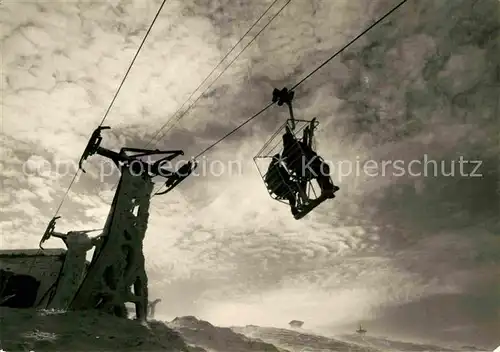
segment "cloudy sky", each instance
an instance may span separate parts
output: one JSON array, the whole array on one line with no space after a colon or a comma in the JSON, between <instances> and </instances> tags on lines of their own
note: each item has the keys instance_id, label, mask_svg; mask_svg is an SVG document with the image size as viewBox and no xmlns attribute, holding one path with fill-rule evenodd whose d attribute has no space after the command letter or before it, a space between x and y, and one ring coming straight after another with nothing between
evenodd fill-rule
<instances>
[{"instance_id":1,"label":"cloudy sky","mask_svg":"<svg viewBox=\"0 0 500 352\"><path fill-rule=\"evenodd\" d=\"M296 117L307 119L317 117L321 124L317 134L318 152L335 165L333 179L341 188L336 199L324 203L303 220L294 221L287 206L270 199L251 158L286 119L286 109L275 106L202 157L199 172L168 195L153 198L145 246L151 296L164 299L158 308L162 316L195 315L219 325L249 324L283 326L293 318L305 321L306 327L332 334L354 329L361 320L369 330L386 336L496 346L500 329L499 117L499 0L411 0L375 29L296 89ZM66 190L88 138L101 119L160 4L160 0L67 1L3 1L0 5L0 29L2 64L1 248L35 247ZM195 155L266 105L274 87L292 86L398 2L393 0L292 0L279 16L241 55L182 120L153 139L160 128L270 4L272 0L168 0L106 120L103 145L109 148L154 146L163 149L184 149L187 156ZM99 228L104 225L118 177L104 160L95 155L86 162L88 173L78 177L60 212L59 231ZM202 91L287 1L280 0L203 86ZM417 162L408 173L411 160L437 160L437 174L431 163L425 175ZM355 165L372 159L380 168L356 172ZM388 166L382 173L381 163L399 160L405 174ZM226 165L221 175L212 174L216 167ZM460 173L458 159L469 161ZM51 240L46 247L61 247L61 243Z\"/></svg>"}]
</instances>

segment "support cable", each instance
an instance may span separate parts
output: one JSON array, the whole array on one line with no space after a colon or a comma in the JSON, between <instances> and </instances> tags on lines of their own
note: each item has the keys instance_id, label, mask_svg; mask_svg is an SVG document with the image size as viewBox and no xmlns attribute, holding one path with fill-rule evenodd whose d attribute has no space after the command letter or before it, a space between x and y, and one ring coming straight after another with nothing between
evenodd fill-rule
<instances>
[{"instance_id":1,"label":"support cable","mask_svg":"<svg viewBox=\"0 0 500 352\"><path fill-rule=\"evenodd\" d=\"M268 7L261 15L234 45L211 71L183 103L170 117L155 134L151 139L145 146L145 148L150 145L153 141L160 133L173 119L182 109L186 104L193 96L212 75L236 48L243 40L248 34L279 0L274 0ZM195 102L188 107L184 112L174 123L180 120L190 109L196 102L199 98ZM221 74L199 95L201 96L214 84L221 75ZM222 71L223 74L234 61L234 60ZM247 48L245 47L238 56ZM168 133L169 129L164 134Z\"/></svg>"},{"instance_id":2,"label":"support cable","mask_svg":"<svg viewBox=\"0 0 500 352\"><path fill-rule=\"evenodd\" d=\"M220 61L190 95L186 100L170 117L160 128L143 148L147 148L161 132L173 119L182 109L191 98L215 71L234 50L238 45L279 0L274 0L268 7L230 50ZM215 83L222 75L255 40L284 9L292 0L288 0L285 4L268 22L247 44L238 54L219 74L211 83L184 111L173 123L163 135L167 134L174 126L179 121L183 118L200 99ZM113 191L119 185L115 185L111 190ZM159 142L157 141L155 145Z\"/></svg>"},{"instance_id":3,"label":"support cable","mask_svg":"<svg viewBox=\"0 0 500 352\"><path fill-rule=\"evenodd\" d=\"M158 10L147 31L130 64L122 80L101 121L99 127L103 124L112 108L117 97L128 75L138 56L158 17L167 0L163 0ZM74 183L81 169L78 169L74 175L62 199L57 208L53 218L57 216L68 195L70 190ZM30 273L35 263L37 255L43 250L39 249L38 250L37 254L34 258L27 272Z\"/></svg>"},{"instance_id":4,"label":"support cable","mask_svg":"<svg viewBox=\"0 0 500 352\"><path fill-rule=\"evenodd\" d=\"M118 95L123 85L141 50L147 38L161 11L167 0L163 0L163 1L158 10L147 31L127 70L120 84L117 89L115 94L110 103L99 125L101 127L108 115L111 110ZM53 217L57 216L62 206L68 195L70 190L73 185L80 170L78 169L72 179Z\"/></svg>"},{"instance_id":5,"label":"support cable","mask_svg":"<svg viewBox=\"0 0 500 352\"><path fill-rule=\"evenodd\" d=\"M343 52L372 29L389 16L407 2L409 0L403 0L395 6L385 14L373 23L331 56L291 88L290 91L292 91L304 82L322 68L328 63ZM199 158L202 155L216 146L225 139L230 136L241 128L260 115L270 107L276 103L272 102L265 107L257 113L252 116L246 120L224 136L212 144L197 155L193 159ZM154 195L156 195L160 191L161 187L160 188Z\"/></svg>"},{"instance_id":6,"label":"support cable","mask_svg":"<svg viewBox=\"0 0 500 352\"><path fill-rule=\"evenodd\" d=\"M272 22L284 9L292 0L288 0L280 9L252 39L247 44L239 53L229 64L216 78L198 97L177 119L169 128L164 134L168 133L175 125L175 123L184 117L187 112L191 110L191 109L215 83L239 57L257 38Z\"/></svg>"}]
</instances>

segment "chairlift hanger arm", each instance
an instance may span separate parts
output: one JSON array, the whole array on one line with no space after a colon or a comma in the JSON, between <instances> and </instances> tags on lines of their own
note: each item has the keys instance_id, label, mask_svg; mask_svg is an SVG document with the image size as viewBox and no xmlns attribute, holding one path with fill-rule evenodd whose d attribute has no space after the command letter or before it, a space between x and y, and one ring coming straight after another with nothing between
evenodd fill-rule
<instances>
[{"instance_id":1,"label":"chairlift hanger arm","mask_svg":"<svg viewBox=\"0 0 500 352\"><path fill-rule=\"evenodd\" d=\"M293 131L295 128L295 120L293 110L292 103L294 96L294 91L289 91L285 86L284 88L280 90L276 88L273 91L273 95L272 102L278 104L278 106L283 106L281 105L286 104L288 106L289 110L290 118L292 126L291 126Z\"/></svg>"},{"instance_id":2,"label":"chairlift hanger arm","mask_svg":"<svg viewBox=\"0 0 500 352\"><path fill-rule=\"evenodd\" d=\"M303 132L303 141L308 147L312 147L312 143L314 135L314 131L317 126L317 123L316 118L313 118L310 123L309 126L306 127Z\"/></svg>"},{"instance_id":3,"label":"chairlift hanger arm","mask_svg":"<svg viewBox=\"0 0 500 352\"><path fill-rule=\"evenodd\" d=\"M309 126L305 128L303 132L303 141L305 145L309 147L311 146L311 142L310 135Z\"/></svg>"}]
</instances>

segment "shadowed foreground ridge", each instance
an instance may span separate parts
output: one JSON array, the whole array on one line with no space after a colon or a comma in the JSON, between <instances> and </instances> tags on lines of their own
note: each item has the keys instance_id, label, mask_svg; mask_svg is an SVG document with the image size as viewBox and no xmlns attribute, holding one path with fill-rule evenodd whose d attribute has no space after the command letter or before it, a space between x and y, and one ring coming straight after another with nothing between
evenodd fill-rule
<instances>
[{"instance_id":1,"label":"shadowed foreground ridge","mask_svg":"<svg viewBox=\"0 0 500 352\"><path fill-rule=\"evenodd\" d=\"M149 329L135 321L119 318L96 311L65 312L49 311L38 311L31 309L22 309L0 308L0 348L9 352L30 350L37 351L152 351L179 352L205 352L204 350L189 347L178 334L159 322L149 322Z\"/></svg>"},{"instance_id":2,"label":"shadowed foreground ridge","mask_svg":"<svg viewBox=\"0 0 500 352\"><path fill-rule=\"evenodd\" d=\"M104 314L105 310L124 316L128 297L121 288L133 287L137 316L147 317L148 281L164 288L174 314L189 311L225 319L287 322L290 315L328 326L328 331L366 319L371 332L389 331L389 337L412 336L435 340L497 345L500 328L500 270L499 223L498 115L500 4L498 0L409 1L403 12L386 20L330 65L332 71L322 70L300 94L311 103L298 105L309 115L331 123L322 148L332 161L364 154L373 161L419 161L423 155L447 164L459 156L482 163L481 178L455 174L427 176L365 177L340 186L348 191L333 204L332 213L318 211L315 224L299 229L279 220L256 207L260 198L253 198L251 183L236 192L237 183L229 184L222 198L215 197L198 211L196 202L169 199L154 211L167 219L148 228L161 236L143 247L153 190L153 178L138 182L125 167L104 229L108 238L97 246L92 264L85 269L85 253L64 256L82 265L71 280L58 257L53 271L58 279L37 288L39 295L55 286L49 307L71 307L82 311L56 312L0 309L0 351L180 351L215 352L444 351L448 349L364 336L326 337L311 332L262 327L220 328L189 315L166 324L153 320L148 326ZM1 174L10 188L3 201L13 203L2 225L13 235L11 244L27 245L49 206L53 181L19 173L21 163L46 147L49 160L60 158L59 145L80 136L87 112L76 104L80 97L64 87L62 97L54 95L63 76L74 77L59 67L49 90L43 75L33 74L38 84L31 87L24 75L28 64L53 68L39 62L47 56L66 56L77 73L79 60L71 59L72 52L54 48L54 52L30 51L14 39L7 38L11 60L5 82L11 92L5 105L13 117L11 135L39 145L20 158L16 145L10 151L8 172ZM245 108L257 106L259 88L281 79L294 83L300 69L274 58L304 60L304 72L331 49L329 43L303 44L298 55L296 47L270 38L268 43L262 42L246 74L251 93L235 75L225 87L206 95L218 102L205 104L224 130L246 115ZM87 179L68 209L69 221L75 224L98 219L104 200ZM112 145L131 146L131 137L141 140L154 122L141 112L141 127L131 132L132 118L123 125L121 136ZM325 33L341 32L333 19L303 21L292 24L296 28L321 29L320 22L326 22ZM19 289L22 279L14 278L0 300L25 304ZM98 106L101 87L89 85L95 79L82 70L85 86L77 86L90 94L90 106ZM156 280L147 279L144 247L160 273ZM34 18L29 24L13 24L13 34L29 38L28 27L36 27ZM195 149L198 140L208 143L208 133L185 129ZM25 255L12 254L4 260L15 273L28 267L11 260ZM42 266L29 264L28 274L49 276ZM248 140L234 142L241 156L254 141ZM146 82L157 82L164 78L142 71ZM65 115L80 124L68 126L55 118ZM146 101L149 117L158 114L152 101ZM260 58L274 72L255 69ZM251 132L257 132L275 121L270 117ZM265 53L266 46L279 48L280 56ZM381 11L397 0L378 0ZM196 33L200 26L189 23L189 31ZM69 104L65 112L63 103L49 107L52 100ZM98 18L90 18L91 27L98 28ZM42 304L32 294L29 305ZM60 134L64 139L42 143ZM212 184L227 187L223 178ZM167 49L150 51L162 54L162 63ZM40 103L50 113L38 113ZM88 18L79 5L79 18ZM99 60L89 45L88 55ZM193 11L187 17L202 17ZM256 305L255 293L263 299ZM73 305L71 292L78 293ZM98 307L102 312L84 310ZM350 223L360 224L361 232ZM292 22L282 20L280 27ZM200 36L197 43L210 37Z\"/></svg>"},{"instance_id":3,"label":"shadowed foreground ridge","mask_svg":"<svg viewBox=\"0 0 500 352\"><path fill-rule=\"evenodd\" d=\"M0 349L10 352L21 351L151 351L178 352L334 352L429 351L480 351L474 347L453 349L413 343L394 341L385 338L350 336L334 337L321 336L307 331L298 331L276 328L254 326L238 327L218 327L192 316L179 317L168 323L150 321L147 328L134 320L122 319L96 311L65 312L43 310L0 308Z\"/></svg>"}]
</instances>

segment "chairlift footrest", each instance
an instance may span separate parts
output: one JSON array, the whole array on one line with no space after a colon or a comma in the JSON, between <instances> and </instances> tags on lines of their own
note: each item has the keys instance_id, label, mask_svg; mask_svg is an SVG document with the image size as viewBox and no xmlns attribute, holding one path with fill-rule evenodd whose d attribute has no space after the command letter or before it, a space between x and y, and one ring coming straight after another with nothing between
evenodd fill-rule
<instances>
[{"instance_id":1,"label":"chairlift footrest","mask_svg":"<svg viewBox=\"0 0 500 352\"><path fill-rule=\"evenodd\" d=\"M323 202L330 198L323 196L321 196L316 199L312 200L311 200L306 204L301 207L300 206L300 210L297 214L293 215L296 220L302 219L304 217L315 208Z\"/></svg>"}]
</instances>

